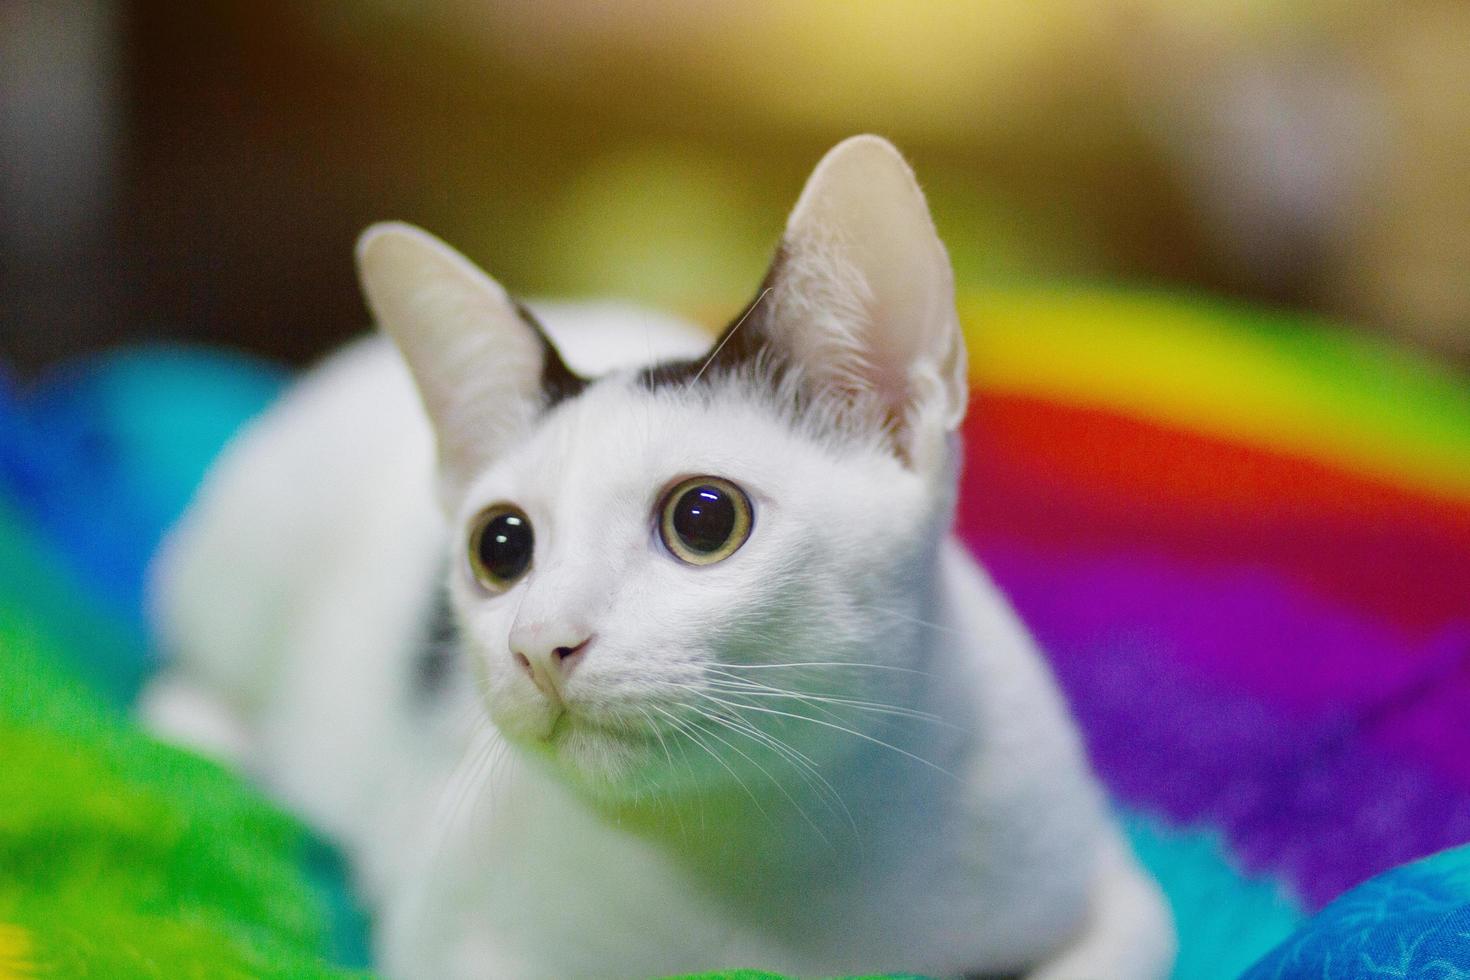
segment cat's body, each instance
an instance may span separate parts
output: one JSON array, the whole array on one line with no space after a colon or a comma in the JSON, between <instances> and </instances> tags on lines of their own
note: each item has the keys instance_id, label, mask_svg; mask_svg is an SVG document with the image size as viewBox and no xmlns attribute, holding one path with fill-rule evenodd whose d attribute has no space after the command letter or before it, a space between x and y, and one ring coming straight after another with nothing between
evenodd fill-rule
<instances>
[{"instance_id":1,"label":"cat's body","mask_svg":"<svg viewBox=\"0 0 1470 980\"><path fill-rule=\"evenodd\" d=\"M1002 598L947 533L954 486L952 429L963 409L963 355L943 328L909 356L938 370L883 382L928 393L875 427L866 402L814 394L816 366L783 371L764 342L804 311L828 257L803 258L797 216L783 255L760 298L718 351L695 329L623 309L544 309L546 342L454 257L410 230L388 229L363 244L364 275L380 319L404 348L414 376L385 341L355 344L312 374L226 452L160 563L157 602L163 634L182 661L150 698L158 725L229 754L343 844L374 912L382 966L393 976L558 980L642 977L740 965L815 976L882 970L1136 980L1166 976L1173 941L1160 896L1123 845L1046 668ZM688 475L730 481L752 514L731 551L688 551L659 520ZM534 557L500 578L463 559L464 531L507 500L535 530ZM461 331L424 346L414 340L461 316L503 331L485 361ZM519 391L533 407L517 415L507 391Z\"/></svg>"}]
</instances>

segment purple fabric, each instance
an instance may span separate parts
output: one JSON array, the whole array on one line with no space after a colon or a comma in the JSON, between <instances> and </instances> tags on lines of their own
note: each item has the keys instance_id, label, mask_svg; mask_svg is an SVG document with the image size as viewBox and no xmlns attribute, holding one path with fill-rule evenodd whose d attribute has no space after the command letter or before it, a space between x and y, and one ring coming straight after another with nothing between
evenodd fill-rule
<instances>
[{"instance_id":1,"label":"purple fabric","mask_svg":"<svg viewBox=\"0 0 1470 980\"><path fill-rule=\"evenodd\" d=\"M1470 617L1431 636L1415 637L1331 605L1270 568L1197 568L1156 556L1079 557L991 539L977 550L1044 645L1081 724L1099 770L1121 800L1183 823L1207 823L1222 831L1250 870L1283 875L1304 899L1318 905L1379 871L1470 839Z\"/></svg>"}]
</instances>

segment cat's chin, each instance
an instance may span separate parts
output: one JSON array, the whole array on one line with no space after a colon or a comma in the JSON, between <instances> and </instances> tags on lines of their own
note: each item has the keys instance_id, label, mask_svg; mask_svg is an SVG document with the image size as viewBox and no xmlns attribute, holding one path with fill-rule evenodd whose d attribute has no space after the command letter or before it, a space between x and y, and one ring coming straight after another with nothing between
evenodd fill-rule
<instances>
[{"instance_id":1,"label":"cat's chin","mask_svg":"<svg viewBox=\"0 0 1470 980\"><path fill-rule=\"evenodd\" d=\"M585 791L602 798L616 799L646 793L647 776L655 745L647 735L632 729L598 723L583 716L564 713L557 720L545 737L537 740L537 747L565 777Z\"/></svg>"}]
</instances>

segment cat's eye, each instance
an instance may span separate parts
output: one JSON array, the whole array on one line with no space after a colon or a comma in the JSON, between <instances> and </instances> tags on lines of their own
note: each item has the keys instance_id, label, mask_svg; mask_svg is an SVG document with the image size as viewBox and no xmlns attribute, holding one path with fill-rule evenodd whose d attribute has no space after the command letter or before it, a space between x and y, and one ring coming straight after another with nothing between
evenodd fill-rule
<instances>
[{"instance_id":1,"label":"cat's eye","mask_svg":"<svg viewBox=\"0 0 1470 980\"><path fill-rule=\"evenodd\" d=\"M664 544L671 554L688 564L705 565L723 560L740 548L751 532L753 521L752 508L744 492L730 481L710 476L699 476L680 482L665 495L659 509L659 531Z\"/></svg>"},{"instance_id":2,"label":"cat's eye","mask_svg":"<svg viewBox=\"0 0 1470 980\"><path fill-rule=\"evenodd\" d=\"M469 562L476 579L488 590L498 592L508 589L529 568L534 550L534 536L530 521L522 511L510 504L489 507L478 516L472 526L468 543Z\"/></svg>"}]
</instances>

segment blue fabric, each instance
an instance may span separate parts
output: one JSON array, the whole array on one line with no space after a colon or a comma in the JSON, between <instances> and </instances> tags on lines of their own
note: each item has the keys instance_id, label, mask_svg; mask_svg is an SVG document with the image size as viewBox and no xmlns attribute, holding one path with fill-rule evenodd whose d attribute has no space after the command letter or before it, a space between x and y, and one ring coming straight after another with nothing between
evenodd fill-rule
<instances>
[{"instance_id":1,"label":"blue fabric","mask_svg":"<svg viewBox=\"0 0 1470 980\"><path fill-rule=\"evenodd\" d=\"M237 354L158 346L110 353L68 363L23 392L0 376L0 484L79 569L101 598L122 610L138 610L143 566L165 528L181 511L210 461L241 423L269 403L284 384L284 371Z\"/></svg>"},{"instance_id":2,"label":"blue fabric","mask_svg":"<svg viewBox=\"0 0 1470 980\"><path fill-rule=\"evenodd\" d=\"M1468 844L1382 874L1338 898L1242 976L1241 980L1355 980L1378 977L1435 980L1470 980L1470 848Z\"/></svg>"},{"instance_id":3,"label":"blue fabric","mask_svg":"<svg viewBox=\"0 0 1470 980\"><path fill-rule=\"evenodd\" d=\"M243 422L266 406L279 392L287 376L283 370L240 355L200 349L154 346L104 354L69 362L24 391L0 368L0 502L13 509L74 591L99 614L113 619L134 634L129 662L119 662L116 648L76 643L77 650L95 650L98 662L78 665L115 695L127 699L147 671L141 616L145 567L164 530L178 516L216 453Z\"/></svg>"}]
</instances>

